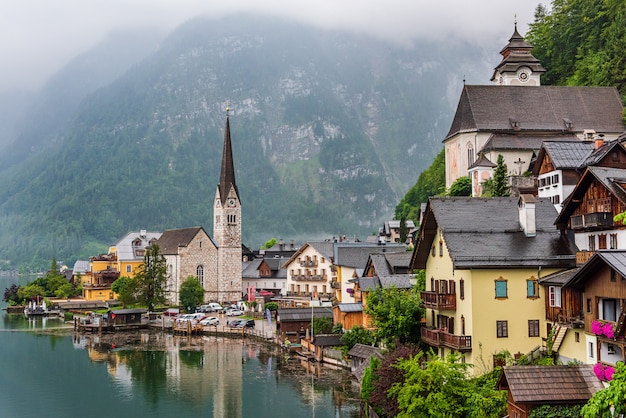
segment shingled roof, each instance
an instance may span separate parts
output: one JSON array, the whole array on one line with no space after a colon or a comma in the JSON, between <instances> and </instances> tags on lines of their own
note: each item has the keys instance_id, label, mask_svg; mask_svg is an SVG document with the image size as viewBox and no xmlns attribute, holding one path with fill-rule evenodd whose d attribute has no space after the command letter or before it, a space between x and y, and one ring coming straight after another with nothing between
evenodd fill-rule
<instances>
[{"instance_id":1,"label":"shingled roof","mask_svg":"<svg viewBox=\"0 0 626 418\"><path fill-rule=\"evenodd\" d=\"M556 219L555 224L562 229L566 228L570 218L576 209L581 203L586 192L594 180L596 180L612 193L622 204L626 204L626 169L613 168L593 166L588 166L572 192L563 203L563 208Z\"/></svg>"},{"instance_id":2,"label":"shingled roof","mask_svg":"<svg viewBox=\"0 0 626 418\"><path fill-rule=\"evenodd\" d=\"M622 119L622 103L617 89L613 87L532 86L465 85L463 89L451 127L443 142L460 133L485 131L494 132L512 132L511 120L517 123L519 131L563 133L581 132L586 129L592 129L597 132L621 134L625 129Z\"/></svg>"},{"instance_id":3,"label":"shingled roof","mask_svg":"<svg viewBox=\"0 0 626 418\"><path fill-rule=\"evenodd\" d=\"M430 197L419 233L419 239L413 254L412 268L417 269L425 268L437 230L440 228L455 269L474 268L495 268L542 267L571 268L575 266L575 256L577 248L573 240L555 228L553 222L557 215L557 211L548 199L538 198L535 203L535 214L536 236L527 237L520 224L519 216L518 197L479 198L461 197Z\"/></svg>"},{"instance_id":4,"label":"shingled roof","mask_svg":"<svg viewBox=\"0 0 626 418\"><path fill-rule=\"evenodd\" d=\"M586 403L594 393L604 388L602 383L593 372L593 365L579 365L577 366L505 366L500 377L497 385L500 390L509 390L515 403L551 404Z\"/></svg>"},{"instance_id":5,"label":"shingled roof","mask_svg":"<svg viewBox=\"0 0 626 418\"><path fill-rule=\"evenodd\" d=\"M620 249L622 250L597 250L594 254L584 265L580 267L570 279L565 283L564 287L571 287L576 288L582 291L584 288L584 283L587 278L596 276L596 273L601 266L607 265L622 277L626 277L626 250Z\"/></svg>"},{"instance_id":6,"label":"shingled roof","mask_svg":"<svg viewBox=\"0 0 626 418\"><path fill-rule=\"evenodd\" d=\"M202 227L192 227L190 228L173 229L164 231L158 240L159 249L161 254L168 255L166 254L173 255L178 254L178 248L188 246L191 241L196 237L196 235L202 231L209 239L215 247L215 244L204 230Z\"/></svg>"}]
</instances>

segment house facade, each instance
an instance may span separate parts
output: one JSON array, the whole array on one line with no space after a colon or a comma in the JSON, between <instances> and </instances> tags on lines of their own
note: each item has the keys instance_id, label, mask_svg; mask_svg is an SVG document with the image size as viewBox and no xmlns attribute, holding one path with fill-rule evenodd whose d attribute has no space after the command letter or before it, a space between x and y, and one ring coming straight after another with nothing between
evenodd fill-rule
<instances>
[{"instance_id":1,"label":"house facade","mask_svg":"<svg viewBox=\"0 0 626 418\"><path fill-rule=\"evenodd\" d=\"M313 299L320 300L330 300L336 296L337 286L337 280L336 271L333 267L332 255L333 253L333 243L328 241L321 242L307 242L296 251L292 257L288 259L284 265L287 272L286 288L280 292L284 296L307 303Z\"/></svg>"},{"instance_id":2,"label":"house facade","mask_svg":"<svg viewBox=\"0 0 626 418\"><path fill-rule=\"evenodd\" d=\"M426 310L426 323L422 330L422 341L433 347L442 357L452 351L459 352L463 361L474 364L474 373L481 374L493 368L494 355L504 350L514 354L526 354L541 344L547 333L543 299L547 297L538 283L541 276L574 267L576 249L572 240L553 226L557 213L550 201L525 195L518 198L430 198L412 260L412 268L425 270L427 290L421 294Z\"/></svg>"}]
</instances>

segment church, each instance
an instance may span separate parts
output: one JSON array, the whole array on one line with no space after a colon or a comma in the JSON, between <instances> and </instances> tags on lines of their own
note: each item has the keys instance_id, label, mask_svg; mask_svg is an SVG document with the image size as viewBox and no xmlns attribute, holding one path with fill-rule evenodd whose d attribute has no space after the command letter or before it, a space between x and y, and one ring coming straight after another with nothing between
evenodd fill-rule
<instances>
[{"instance_id":1,"label":"church","mask_svg":"<svg viewBox=\"0 0 626 418\"><path fill-rule=\"evenodd\" d=\"M472 196L480 196L482 192L482 183L493 176L493 172L499 155L503 156L509 175L522 177L532 171L534 163L543 142L550 141L595 140L599 137L608 142L615 139L626 130L622 119L622 105L619 93L615 87L541 86L540 76L546 71L537 58L531 54L532 46L519 34L516 24L513 34L500 53L503 57L491 76L492 85L464 85L450 129L443 141L445 152L447 190L459 177L468 176L472 179Z\"/></svg>"},{"instance_id":2,"label":"church","mask_svg":"<svg viewBox=\"0 0 626 418\"><path fill-rule=\"evenodd\" d=\"M231 140L229 116L227 111L220 176L213 202L213 235L212 239L202 227L197 227L166 230L158 240L160 251L166 261L168 278L167 293L168 301L178 305L180 285L190 276L197 277L205 291L205 302L231 303L242 299L242 214L240 197L236 182Z\"/></svg>"}]
</instances>

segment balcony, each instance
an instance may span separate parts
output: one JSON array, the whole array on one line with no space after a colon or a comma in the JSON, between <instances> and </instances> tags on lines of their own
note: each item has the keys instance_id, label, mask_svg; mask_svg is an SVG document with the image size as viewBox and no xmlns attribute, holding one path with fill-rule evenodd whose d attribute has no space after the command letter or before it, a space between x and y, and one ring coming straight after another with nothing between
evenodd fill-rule
<instances>
[{"instance_id":1,"label":"balcony","mask_svg":"<svg viewBox=\"0 0 626 418\"><path fill-rule=\"evenodd\" d=\"M576 264L579 265L585 264L595 253L594 251L578 251L576 254Z\"/></svg>"},{"instance_id":2,"label":"balcony","mask_svg":"<svg viewBox=\"0 0 626 418\"><path fill-rule=\"evenodd\" d=\"M326 281L327 277L326 275L305 275L299 274L301 275L292 275L291 279L295 281Z\"/></svg>"},{"instance_id":3,"label":"balcony","mask_svg":"<svg viewBox=\"0 0 626 418\"><path fill-rule=\"evenodd\" d=\"M614 223L613 220L613 216L611 212L598 212L575 216L570 217L571 228L574 230L589 228L606 227L612 227Z\"/></svg>"},{"instance_id":4,"label":"balcony","mask_svg":"<svg viewBox=\"0 0 626 418\"><path fill-rule=\"evenodd\" d=\"M332 289L341 289L341 283L337 281L331 281L331 283L330 284Z\"/></svg>"},{"instance_id":5,"label":"balcony","mask_svg":"<svg viewBox=\"0 0 626 418\"><path fill-rule=\"evenodd\" d=\"M471 341L471 336L460 336L448 333L442 330L425 328L421 328L421 337L423 342L434 347L446 347L464 352L472 350Z\"/></svg>"},{"instance_id":6,"label":"balcony","mask_svg":"<svg viewBox=\"0 0 626 418\"><path fill-rule=\"evenodd\" d=\"M306 260L301 260L300 262L300 266L303 267L317 267L318 265L318 264L317 260L313 260L310 259Z\"/></svg>"},{"instance_id":7,"label":"balcony","mask_svg":"<svg viewBox=\"0 0 626 418\"><path fill-rule=\"evenodd\" d=\"M429 309L440 310L456 310L456 294L446 294L435 292L425 291L420 292L420 296L423 302L424 307Z\"/></svg>"}]
</instances>

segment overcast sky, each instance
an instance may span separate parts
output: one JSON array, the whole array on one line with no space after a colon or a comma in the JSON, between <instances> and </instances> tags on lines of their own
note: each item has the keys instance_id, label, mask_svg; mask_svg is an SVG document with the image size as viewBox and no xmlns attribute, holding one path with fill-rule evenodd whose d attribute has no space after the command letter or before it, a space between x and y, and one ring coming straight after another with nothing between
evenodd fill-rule
<instances>
[{"instance_id":1,"label":"overcast sky","mask_svg":"<svg viewBox=\"0 0 626 418\"><path fill-rule=\"evenodd\" d=\"M239 11L254 11L287 17L329 28L342 28L402 42L425 37L451 39L455 37L464 37L478 41L495 38L503 47L512 33L514 20L516 15L520 33L524 35L533 19L534 10L539 2L549 5L549 1L539 0L397 0L125 0L0 0L0 90L11 87L35 89L70 59L101 41L111 30L142 27L161 27L170 30L192 17L200 15L218 16Z\"/></svg>"}]
</instances>

